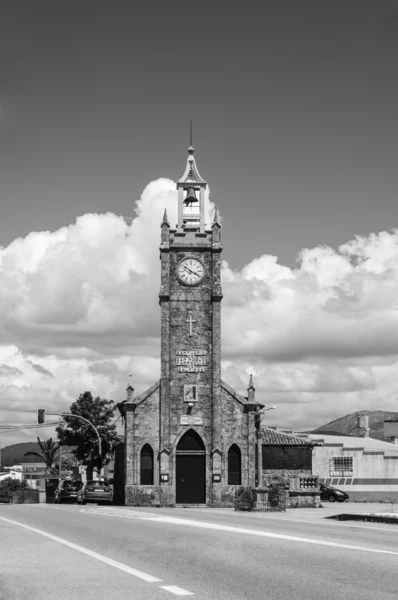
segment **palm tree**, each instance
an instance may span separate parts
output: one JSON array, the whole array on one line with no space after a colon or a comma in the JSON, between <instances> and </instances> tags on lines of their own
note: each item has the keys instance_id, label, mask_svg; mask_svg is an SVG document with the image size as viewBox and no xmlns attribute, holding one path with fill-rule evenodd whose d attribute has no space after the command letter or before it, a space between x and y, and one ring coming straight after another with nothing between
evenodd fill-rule
<instances>
[{"instance_id":1,"label":"palm tree","mask_svg":"<svg viewBox=\"0 0 398 600\"><path fill-rule=\"evenodd\" d=\"M54 442L52 438L46 440L40 441L40 437L37 438L41 453L32 451L26 452L23 456L35 456L40 458L46 465L46 473L50 470L55 461L60 445L59 443Z\"/></svg>"}]
</instances>

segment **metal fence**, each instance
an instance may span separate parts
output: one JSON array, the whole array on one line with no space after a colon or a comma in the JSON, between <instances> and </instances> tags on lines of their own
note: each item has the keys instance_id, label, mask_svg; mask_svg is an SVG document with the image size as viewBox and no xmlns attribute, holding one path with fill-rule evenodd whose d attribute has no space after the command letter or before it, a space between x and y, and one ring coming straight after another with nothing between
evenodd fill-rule
<instances>
[{"instance_id":1,"label":"metal fence","mask_svg":"<svg viewBox=\"0 0 398 600\"><path fill-rule=\"evenodd\" d=\"M284 485L274 485L269 488L255 489L256 488L244 487L238 488L235 494L235 511L277 512L286 511L286 489Z\"/></svg>"}]
</instances>

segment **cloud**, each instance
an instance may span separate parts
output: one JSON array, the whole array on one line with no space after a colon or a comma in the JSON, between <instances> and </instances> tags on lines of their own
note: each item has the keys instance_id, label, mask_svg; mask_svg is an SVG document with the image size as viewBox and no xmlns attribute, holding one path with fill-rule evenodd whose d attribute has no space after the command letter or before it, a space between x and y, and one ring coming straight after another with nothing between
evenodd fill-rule
<instances>
[{"instance_id":1,"label":"cloud","mask_svg":"<svg viewBox=\"0 0 398 600\"><path fill-rule=\"evenodd\" d=\"M85 390L118 401L123 400L130 373L137 392L152 384L160 376L160 312L158 304L160 277L159 245L161 220L166 207L172 227L177 221L177 198L175 183L166 178L149 183L136 203L134 219L129 220L111 213L82 215L72 224L53 232L33 232L0 250L0 417L3 422L34 422L36 407L46 406L48 411L61 412ZM240 271L235 270L224 260L222 270L223 291L222 324L223 378L240 392L245 393L250 372L254 374L257 400L278 406L276 410L266 414L269 422L298 427L315 426L357 409L395 409L398 332L398 231L394 231L359 236L336 249L321 247L300 250L295 269L278 264L277 257L264 254L255 258ZM212 203L208 202L207 223L211 222Z\"/></svg>"}]
</instances>

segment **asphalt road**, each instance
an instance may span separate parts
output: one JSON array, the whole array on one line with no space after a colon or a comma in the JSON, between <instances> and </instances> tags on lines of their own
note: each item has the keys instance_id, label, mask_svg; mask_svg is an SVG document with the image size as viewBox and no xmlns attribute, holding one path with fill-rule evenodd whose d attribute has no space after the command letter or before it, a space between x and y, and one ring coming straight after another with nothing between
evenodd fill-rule
<instances>
[{"instance_id":1,"label":"asphalt road","mask_svg":"<svg viewBox=\"0 0 398 600\"><path fill-rule=\"evenodd\" d=\"M208 600L292 600L396 599L398 583L398 526L298 519L291 514L281 515L237 513L214 509L162 509L61 505L0 505L0 600L68 600L74 598L89 600L157 600L189 595Z\"/></svg>"}]
</instances>

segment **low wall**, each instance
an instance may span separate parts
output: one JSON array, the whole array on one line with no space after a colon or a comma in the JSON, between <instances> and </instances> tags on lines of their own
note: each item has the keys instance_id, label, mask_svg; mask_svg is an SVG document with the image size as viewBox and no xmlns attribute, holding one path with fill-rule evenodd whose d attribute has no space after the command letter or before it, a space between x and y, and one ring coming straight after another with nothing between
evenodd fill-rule
<instances>
[{"instance_id":1,"label":"low wall","mask_svg":"<svg viewBox=\"0 0 398 600\"><path fill-rule=\"evenodd\" d=\"M263 486L269 486L275 483L287 483L291 485L291 480L298 480L305 477L311 477L312 475L311 470L283 469L263 469Z\"/></svg>"},{"instance_id":2,"label":"low wall","mask_svg":"<svg viewBox=\"0 0 398 600\"><path fill-rule=\"evenodd\" d=\"M170 486L152 485L138 485L136 486L126 486L125 491L125 506L172 506Z\"/></svg>"},{"instance_id":3,"label":"low wall","mask_svg":"<svg viewBox=\"0 0 398 600\"><path fill-rule=\"evenodd\" d=\"M35 503L39 503L39 489L35 490L22 490L14 491L10 492L11 500L11 504L22 504Z\"/></svg>"},{"instance_id":4,"label":"low wall","mask_svg":"<svg viewBox=\"0 0 398 600\"><path fill-rule=\"evenodd\" d=\"M321 504L319 491L289 491L288 508L320 508Z\"/></svg>"}]
</instances>

